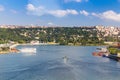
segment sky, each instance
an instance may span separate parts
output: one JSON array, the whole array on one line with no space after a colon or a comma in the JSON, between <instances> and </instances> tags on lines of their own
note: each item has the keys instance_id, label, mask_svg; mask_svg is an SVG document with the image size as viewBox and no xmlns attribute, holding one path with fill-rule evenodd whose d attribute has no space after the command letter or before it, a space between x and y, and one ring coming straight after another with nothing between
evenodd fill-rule
<instances>
[{"instance_id":1,"label":"sky","mask_svg":"<svg viewBox=\"0 0 120 80\"><path fill-rule=\"evenodd\" d=\"M0 25L32 25L51 26L62 26L66 27L73 26L93 26L97 25L114 26L120 26L120 0L0 0Z\"/></svg>"}]
</instances>

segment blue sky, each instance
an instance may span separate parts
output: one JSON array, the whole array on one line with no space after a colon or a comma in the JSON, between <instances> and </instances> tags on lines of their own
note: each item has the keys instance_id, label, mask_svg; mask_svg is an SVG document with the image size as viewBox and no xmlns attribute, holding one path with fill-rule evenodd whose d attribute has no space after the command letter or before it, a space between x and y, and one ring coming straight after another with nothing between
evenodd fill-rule
<instances>
[{"instance_id":1,"label":"blue sky","mask_svg":"<svg viewBox=\"0 0 120 80\"><path fill-rule=\"evenodd\" d=\"M108 25L115 26L120 26L120 0L0 0L0 24L8 24L13 25L11 24L20 25L30 25L32 24L37 25L41 25L41 26L45 25L54 26L52 25L65 26L88 26L101 25L110 26Z\"/></svg>"}]
</instances>

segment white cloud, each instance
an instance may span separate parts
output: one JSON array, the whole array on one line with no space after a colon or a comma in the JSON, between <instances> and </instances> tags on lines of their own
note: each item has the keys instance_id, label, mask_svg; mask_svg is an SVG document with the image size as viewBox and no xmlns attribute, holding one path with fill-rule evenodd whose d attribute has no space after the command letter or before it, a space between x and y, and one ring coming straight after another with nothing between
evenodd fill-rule
<instances>
[{"instance_id":1,"label":"white cloud","mask_svg":"<svg viewBox=\"0 0 120 80\"><path fill-rule=\"evenodd\" d=\"M87 16L90 14L86 11L84 10L83 10L79 12L81 13L80 14Z\"/></svg>"},{"instance_id":2,"label":"white cloud","mask_svg":"<svg viewBox=\"0 0 120 80\"><path fill-rule=\"evenodd\" d=\"M93 12L94 13L91 13L92 16L99 17L99 15Z\"/></svg>"},{"instance_id":3,"label":"white cloud","mask_svg":"<svg viewBox=\"0 0 120 80\"><path fill-rule=\"evenodd\" d=\"M49 11L48 13L54 16L58 17L62 17L70 14L75 15L79 14L78 13L76 10L72 10L68 9L66 10L57 10Z\"/></svg>"},{"instance_id":4,"label":"white cloud","mask_svg":"<svg viewBox=\"0 0 120 80\"><path fill-rule=\"evenodd\" d=\"M45 8L42 6L35 7L33 4L28 4L26 8L28 12L27 13L32 15L41 16L45 14L47 14L52 15L58 17L63 17L70 14L75 15L76 15L79 13L75 10L70 9L64 10L59 9L57 10L49 10Z\"/></svg>"},{"instance_id":5,"label":"white cloud","mask_svg":"<svg viewBox=\"0 0 120 80\"><path fill-rule=\"evenodd\" d=\"M70 14L77 15L79 13L75 10L69 9L67 9L67 12Z\"/></svg>"},{"instance_id":6,"label":"white cloud","mask_svg":"<svg viewBox=\"0 0 120 80\"><path fill-rule=\"evenodd\" d=\"M34 5L30 4L27 5L27 10L32 11L34 11L36 8L35 9Z\"/></svg>"},{"instance_id":7,"label":"white cloud","mask_svg":"<svg viewBox=\"0 0 120 80\"><path fill-rule=\"evenodd\" d=\"M19 13L15 10L11 9L10 11L15 14Z\"/></svg>"},{"instance_id":8,"label":"white cloud","mask_svg":"<svg viewBox=\"0 0 120 80\"><path fill-rule=\"evenodd\" d=\"M77 2L81 2L83 0L74 0Z\"/></svg>"},{"instance_id":9,"label":"white cloud","mask_svg":"<svg viewBox=\"0 0 120 80\"><path fill-rule=\"evenodd\" d=\"M102 19L110 20L120 22L120 13L117 13L111 10L107 10L109 11L106 11L102 13L96 14L97 13L92 13L92 15L98 17Z\"/></svg>"},{"instance_id":10,"label":"white cloud","mask_svg":"<svg viewBox=\"0 0 120 80\"><path fill-rule=\"evenodd\" d=\"M54 25L54 23L50 22L49 21L48 25Z\"/></svg>"},{"instance_id":11,"label":"white cloud","mask_svg":"<svg viewBox=\"0 0 120 80\"><path fill-rule=\"evenodd\" d=\"M54 11L49 11L48 13L54 16L58 17L62 17L67 15L67 11L63 10L52 10Z\"/></svg>"},{"instance_id":12,"label":"white cloud","mask_svg":"<svg viewBox=\"0 0 120 80\"><path fill-rule=\"evenodd\" d=\"M3 6L1 4L0 6L0 11L4 11L5 10Z\"/></svg>"},{"instance_id":13,"label":"white cloud","mask_svg":"<svg viewBox=\"0 0 120 80\"><path fill-rule=\"evenodd\" d=\"M64 0L64 2L79 2L77 3L84 2L88 2L88 0Z\"/></svg>"},{"instance_id":14,"label":"white cloud","mask_svg":"<svg viewBox=\"0 0 120 80\"><path fill-rule=\"evenodd\" d=\"M41 16L46 13L45 8L42 6L37 7L32 4L28 4L26 8L28 12L26 13L34 15Z\"/></svg>"}]
</instances>

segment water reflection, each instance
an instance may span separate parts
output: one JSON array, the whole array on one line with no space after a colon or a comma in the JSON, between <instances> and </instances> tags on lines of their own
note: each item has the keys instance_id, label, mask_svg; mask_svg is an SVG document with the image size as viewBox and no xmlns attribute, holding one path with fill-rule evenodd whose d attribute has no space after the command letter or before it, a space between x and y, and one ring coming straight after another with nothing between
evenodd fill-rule
<instances>
[{"instance_id":1,"label":"water reflection","mask_svg":"<svg viewBox=\"0 0 120 80\"><path fill-rule=\"evenodd\" d=\"M35 53L22 53L23 56L35 56L37 54Z\"/></svg>"},{"instance_id":2,"label":"water reflection","mask_svg":"<svg viewBox=\"0 0 120 80\"><path fill-rule=\"evenodd\" d=\"M87 78L93 79L93 80L95 79L100 80L102 79L98 79L96 78L104 77L104 79L102 80L104 80L112 76L113 76L114 78L113 73L117 75L120 74L120 69L118 68L116 68L112 66L107 66L104 64L86 63L88 62L76 61L71 59L66 63L68 64L61 62L62 61L58 59L56 60L52 60L45 62L32 66L28 68L22 67L22 69L17 69L10 72L5 73L5 74L3 73L1 74L5 76L6 74L10 79L11 80L25 80L23 79L32 80L39 80L43 79L48 80L87 80ZM92 75L91 73L92 71ZM9 73L9 77L8 75ZM7 80L6 78L5 80Z\"/></svg>"}]
</instances>

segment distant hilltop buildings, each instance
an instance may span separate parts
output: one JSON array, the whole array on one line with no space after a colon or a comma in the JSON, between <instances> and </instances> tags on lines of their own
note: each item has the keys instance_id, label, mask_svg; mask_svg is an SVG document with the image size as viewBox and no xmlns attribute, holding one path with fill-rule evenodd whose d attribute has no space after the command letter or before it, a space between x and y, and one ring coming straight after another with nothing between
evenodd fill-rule
<instances>
[{"instance_id":1,"label":"distant hilltop buildings","mask_svg":"<svg viewBox=\"0 0 120 80\"><path fill-rule=\"evenodd\" d=\"M12 29L17 28L32 28L41 27L43 26L24 26L12 25L0 25L0 28L8 28Z\"/></svg>"},{"instance_id":2,"label":"distant hilltop buildings","mask_svg":"<svg viewBox=\"0 0 120 80\"><path fill-rule=\"evenodd\" d=\"M37 26L33 25L27 25L23 26L17 25L0 25L0 28L37 28L50 27L51 26L46 26L39 26L35 25ZM102 26L98 25L96 26L72 26L75 27L81 27L86 28L84 27L89 28L93 28L94 27L98 29L99 30L105 31L102 29L108 30L112 30L110 31L114 30L119 29L119 27L109 26ZM51 27L61 27L59 26L52 26ZM68 27L69 27L69 26L68 25Z\"/></svg>"},{"instance_id":3,"label":"distant hilltop buildings","mask_svg":"<svg viewBox=\"0 0 120 80\"><path fill-rule=\"evenodd\" d=\"M84 27L80 27L80 28L84 28L88 30L93 29L93 28L98 31L98 37L100 37L101 31L104 35L104 37L109 36L115 36L120 34L120 27L108 26L90 26L92 27L88 26L90 27L85 26ZM19 28L48 28L48 26L39 26L29 25L25 26L11 25L0 25L0 28L8 28L12 29ZM57 27L56 25L55 27ZM77 27L76 25L75 27ZM52 27L53 27L53 26L52 25ZM119 37L120 37L120 36L119 35Z\"/></svg>"},{"instance_id":4,"label":"distant hilltop buildings","mask_svg":"<svg viewBox=\"0 0 120 80\"><path fill-rule=\"evenodd\" d=\"M106 27L102 26L96 26L96 29L101 32L104 33L104 37L109 36L115 36L120 34L120 28L111 26Z\"/></svg>"},{"instance_id":5,"label":"distant hilltop buildings","mask_svg":"<svg viewBox=\"0 0 120 80\"><path fill-rule=\"evenodd\" d=\"M17 25L0 25L0 28L8 28L12 29L17 28L47 28L48 26L40 26L28 25L23 26ZM53 26L56 27L58 26ZM52 25L51 27L53 27ZM50 27L51 26L49 26L49 27Z\"/></svg>"},{"instance_id":6,"label":"distant hilltop buildings","mask_svg":"<svg viewBox=\"0 0 120 80\"><path fill-rule=\"evenodd\" d=\"M120 41L120 27L108 26L87 26L89 27L85 26L79 27L78 26L70 27L65 27L51 26L52 27L48 26L40 26L28 25L24 26L12 25L0 25L0 28L4 28L13 29L20 28L18 29L23 28L38 28L37 33L35 34L40 34L40 32L44 32L42 33L47 34L47 30L43 29L39 30L39 28L47 28L45 29L50 28L52 28L52 30L50 34L53 35L51 34L55 35L53 34L55 30L55 29L58 30L55 28L63 28L64 31L64 29L68 30L65 28L71 28L71 31L73 28L73 33L75 28L77 32L77 28L78 29L81 31L82 29L83 32L87 31L85 32L90 32L91 33L96 32L93 34L89 34L89 37L93 37L96 36L99 40L108 41L118 41L118 38ZM77 35L71 35L70 38L72 36L77 39L78 38L79 40L79 37L83 37L83 35L80 35L79 32L79 30ZM25 33L21 33L19 34L25 37L27 37L31 34L28 35L28 32L23 32ZM34 38L38 40L39 38L40 37L36 37Z\"/></svg>"}]
</instances>

